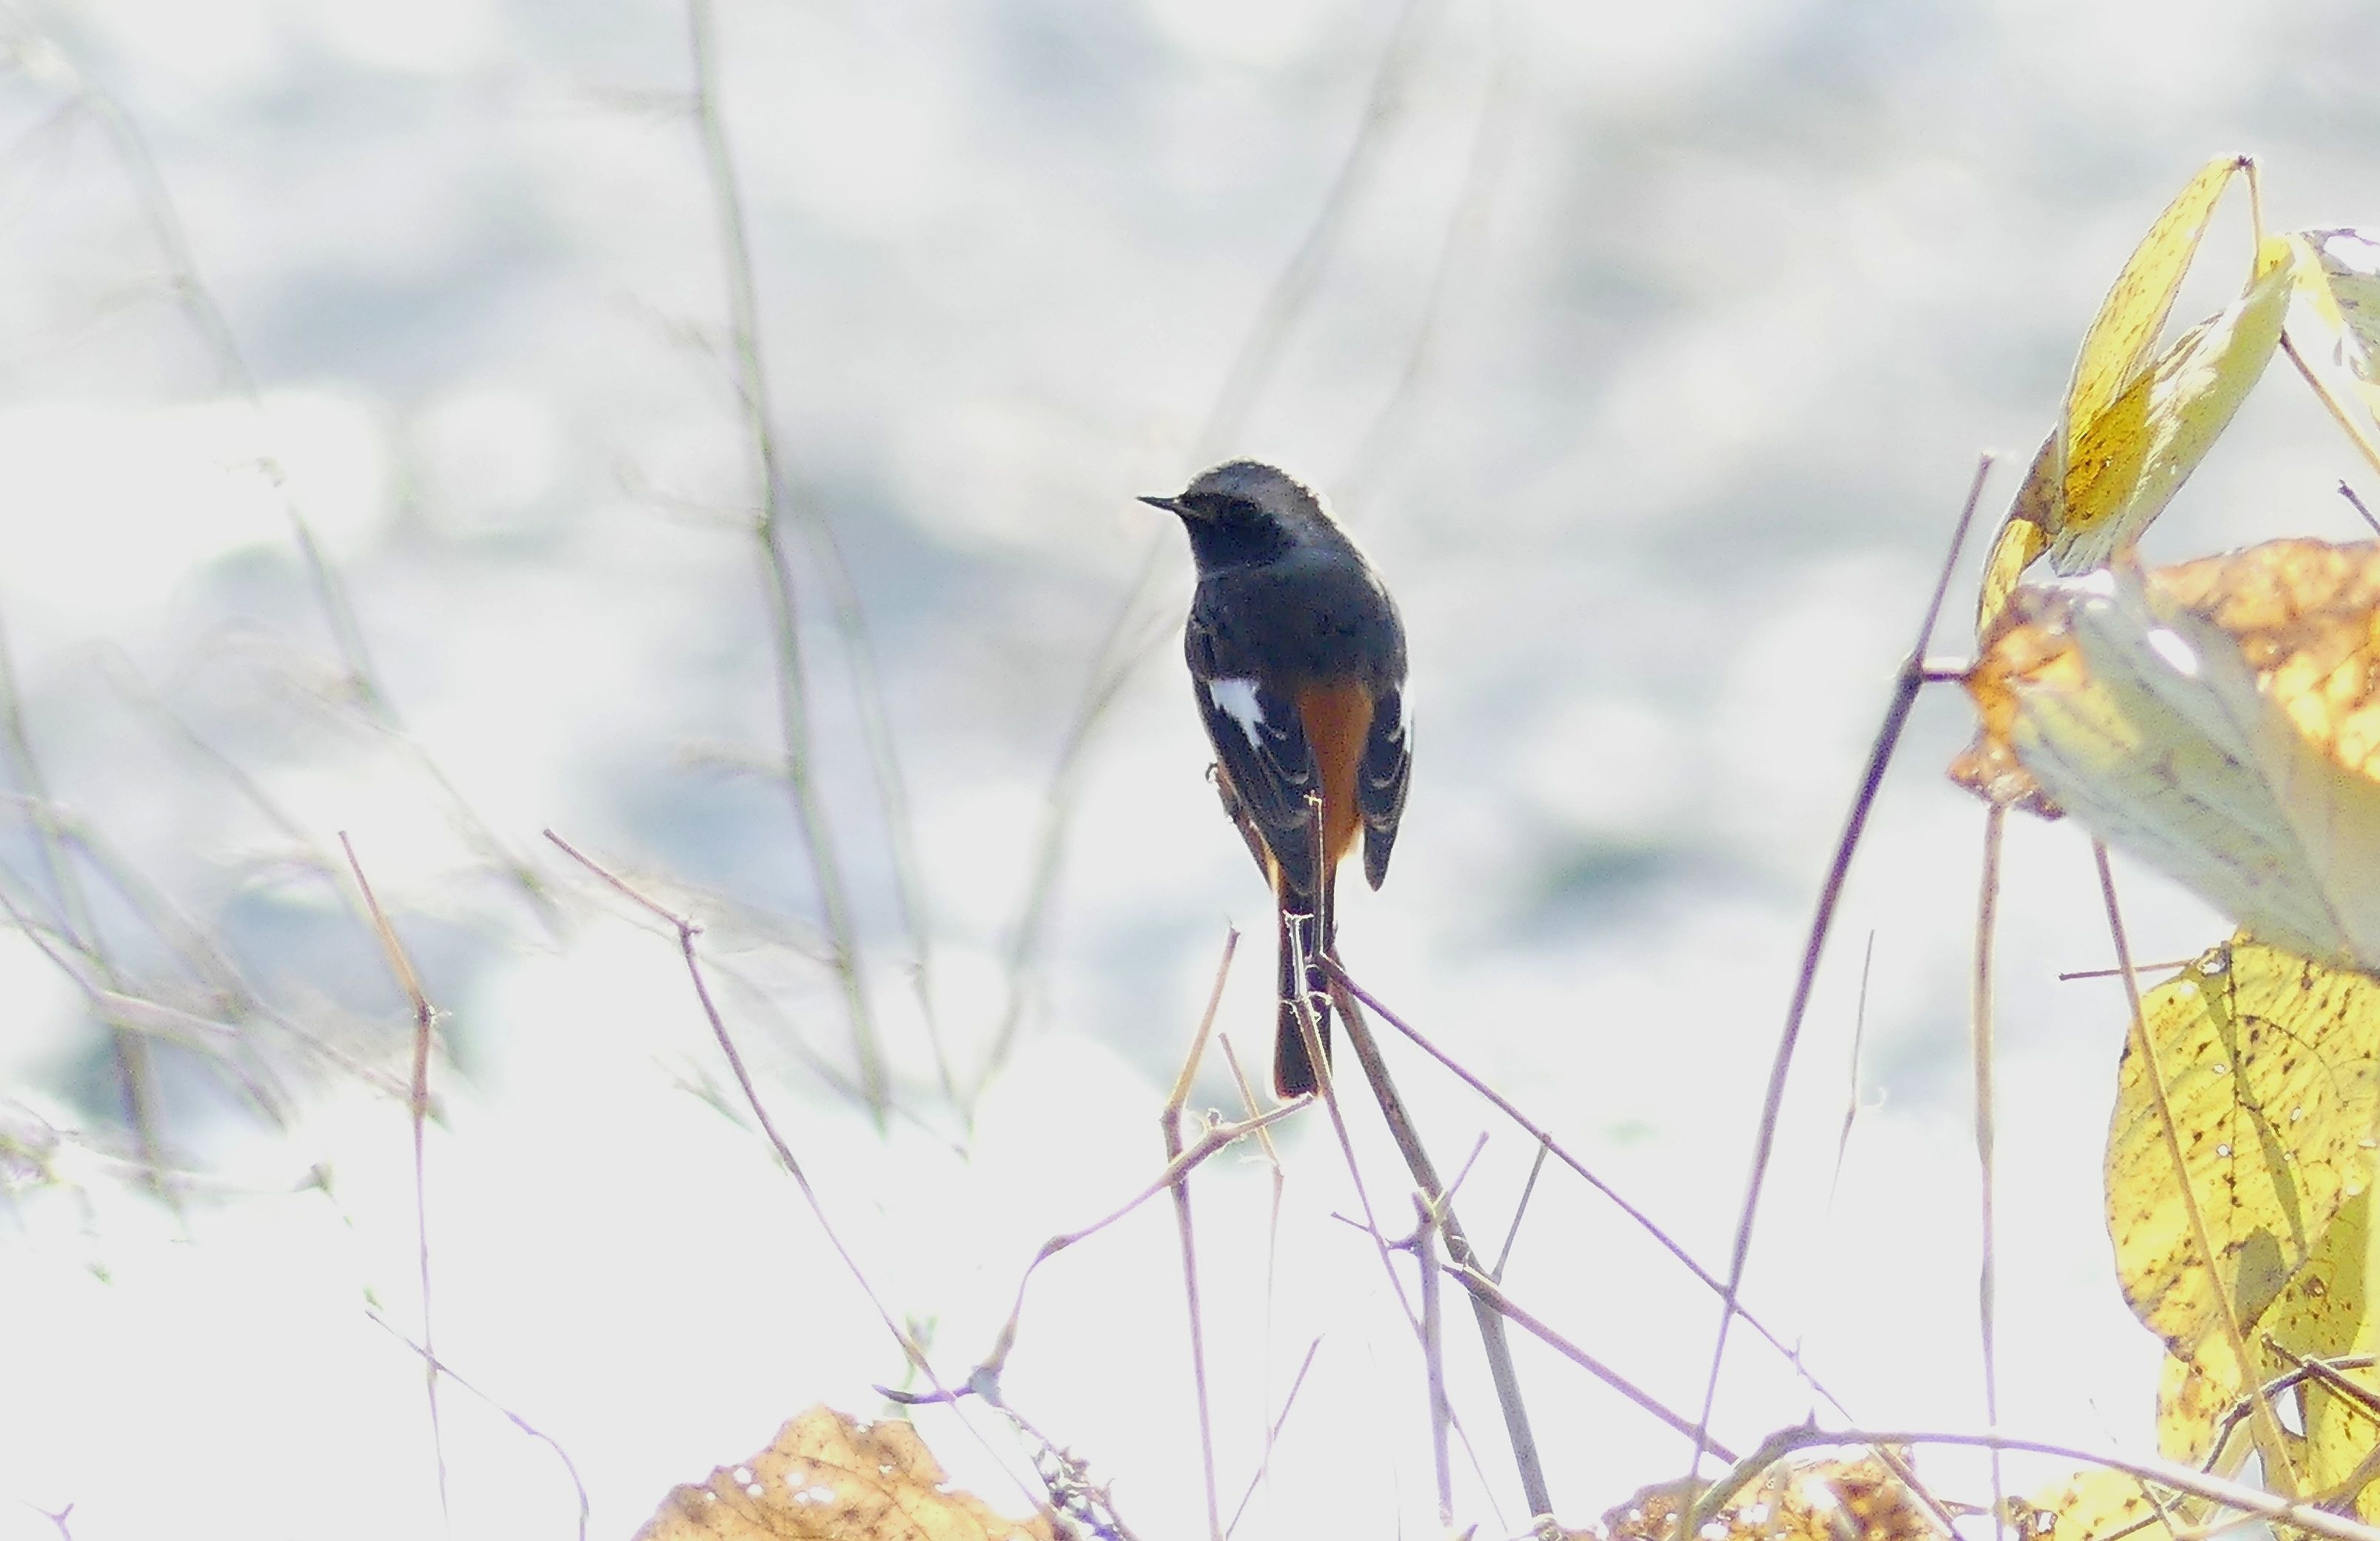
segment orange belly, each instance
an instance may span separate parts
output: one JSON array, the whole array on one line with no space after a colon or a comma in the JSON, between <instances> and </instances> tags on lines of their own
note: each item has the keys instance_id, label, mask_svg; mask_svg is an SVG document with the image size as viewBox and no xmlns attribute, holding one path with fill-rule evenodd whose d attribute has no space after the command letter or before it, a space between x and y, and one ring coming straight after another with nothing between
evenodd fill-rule
<instances>
[{"instance_id":1,"label":"orange belly","mask_svg":"<svg viewBox=\"0 0 2380 1541\"><path fill-rule=\"evenodd\" d=\"M1323 855L1326 871L1353 849L1362 823L1356 798L1356 777L1375 710L1371 695L1362 685L1349 684L1307 687L1296 692L1295 701L1317 769L1322 804Z\"/></svg>"}]
</instances>

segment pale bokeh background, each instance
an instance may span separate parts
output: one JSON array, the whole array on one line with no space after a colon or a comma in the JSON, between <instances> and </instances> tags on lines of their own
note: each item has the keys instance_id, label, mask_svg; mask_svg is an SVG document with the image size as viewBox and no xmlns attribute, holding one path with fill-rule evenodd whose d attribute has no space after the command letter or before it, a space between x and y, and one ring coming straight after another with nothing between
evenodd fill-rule
<instances>
[{"instance_id":1,"label":"pale bokeh background","mask_svg":"<svg viewBox=\"0 0 2380 1541\"><path fill-rule=\"evenodd\" d=\"M775 417L805 506L846 556L884 681L931 918L944 1093L911 990L879 804L831 604L807 532L795 544L817 683L817 759L863 928L900 1111L888 1138L837 1090L850 1039L816 960L816 901L783 790L716 224L686 96L685 18L668 6L152 0L14 7L0 83L0 612L51 792L105 852L81 874L128 987L212 1017L150 914L210 937L324 1058L244 1017L227 1056L154 1055L160 1131L183 1180L178 1216L141 1191L104 1039L77 987L21 934L0 934L0 1535L396 1536L438 1533L419 1363L405 1009L324 862L348 831L451 1013L429 1156L437 1346L469 1379L566 1448L601 1535L821 1398L865 1413L902 1365L733 1101L673 945L574 872L537 837L550 825L700 913L730 1019L774 1109L892 1309L929 1331L948 1376L989 1348L1021 1268L1045 1238L1088 1222L1158 1168L1155 1118L1232 923L1253 929L1221 1024L1252 1063L1264 1058L1269 940L1261 887L1200 777L1205 753L1169 637L1131 675L1080 764L1043 946L1020 976L1011 945L1031 888L1042 805L1104 636L1156 542L1141 614L1154 626L1186 594L1188 559L1132 495L1252 452L1304 471L1333 497L1392 579L1415 651L1419 766L1396 865L1347 904L1350 966L1720 1266L1805 917L1976 450L2015 459L1988 516L2048 421L2077 336L2131 240L2207 156L2265 155L2277 226L2380 222L2380 18L2345 4L1900 7L1731 2L1618 9L1559 0L1129 0L1127 4L729 1L720 15L723 104L748 202ZM1981 1422L1967 1050L1962 1032L1980 813L1937 775L1966 729L1956 697L1929 699L1861 860L1793 1087L1753 1273L1752 1302L1864 1421L1973 1427ZM1273 1259L1266 1168L1226 1156L1196 1188L1227 1510L1306 1345L1322 1340L1245 1536L1427 1533L1432 1519L1419 1364L1318 1119L1282 1132L1289 1178ZM2064 829L2016 827L2004 931L2003 1420L2087 1443L2145 1440L2155 1344L2122 1311L2097 1218L2096 1157L2122 1026L2114 984L2051 976L2105 961L2086 852ZM1037 1278L1005 1387L1152 1540L1202 1531L1179 1269L1160 1205L1053 1262ZM1713 1303L1605 1205L1552 1172L1513 1254L1512 1292L1691 1414ZM2354 528L2330 487L2354 469L2294 376L2277 369L2165 523L2171 556L2290 530ZM1555 1494L1572 1524L1675 1472L1684 1444L1552 1357L1524 1348ZM467 1395L443 1398L454 1534L573 1533L574 1502L550 1452ZM1462 1195L1473 1232L1501 1238L1530 1147L1411 1055L1402 1074L1442 1162L1489 1136ZM297 553L268 465L344 582L401 739L338 689L338 654ZM1502 1535L1524 1519L1466 1319L1450 1355L1487 1487L1459 1458L1464 1515ZM1808 1394L1739 1333L1718 1431L1740 1447L1809 1412ZM2220 936L2218 921L2136 874L2128 888L2143 958L2184 957ZM1014 1508L1023 1446L978 1416L989 1449L934 1413L927 1433L963 1479ZM55 903L24 802L0 817L0 892L46 917ZM2228 206L2185 317L2209 310L2245 263L2245 216ZM1874 934L1861 1106L1837 1186L1860 952ZM1251 335L1277 346L1229 433L1200 442ZM1391 1228L1408 1213L1392 1156L1358 1118L1372 1200ZM1342 220L1292 267L1342 175ZM261 410L228 370L213 312L252 373Z\"/></svg>"}]
</instances>

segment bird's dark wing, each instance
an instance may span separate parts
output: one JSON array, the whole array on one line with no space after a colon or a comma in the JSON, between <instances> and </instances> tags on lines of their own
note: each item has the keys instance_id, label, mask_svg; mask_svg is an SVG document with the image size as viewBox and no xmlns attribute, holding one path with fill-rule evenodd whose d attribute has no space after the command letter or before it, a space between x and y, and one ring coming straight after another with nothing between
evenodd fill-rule
<instances>
[{"instance_id":1,"label":"bird's dark wing","mask_svg":"<svg viewBox=\"0 0 2380 1541\"><path fill-rule=\"evenodd\" d=\"M1226 796L1301 891L1311 887L1318 842L1308 810L1308 797L1319 790L1313 756L1293 700L1248 678L1193 677L1194 691L1218 764Z\"/></svg>"},{"instance_id":2,"label":"bird's dark wing","mask_svg":"<svg viewBox=\"0 0 2380 1541\"><path fill-rule=\"evenodd\" d=\"M1405 800L1411 767L1411 733L1400 687L1378 696L1356 777L1356 799L1364 825L1364 857L1366 880L1377 890L1384 879Z\"/></svg>"}]
</instances>

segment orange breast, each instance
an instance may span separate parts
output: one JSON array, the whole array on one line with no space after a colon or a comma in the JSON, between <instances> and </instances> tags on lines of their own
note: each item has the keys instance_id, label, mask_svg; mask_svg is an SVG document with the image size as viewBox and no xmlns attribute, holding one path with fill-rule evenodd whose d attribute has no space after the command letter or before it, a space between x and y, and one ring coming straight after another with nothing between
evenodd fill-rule
<instances>
[{"instance_id":1,"label":"orange breast","mask_svg":"<svg viewBox=\"0 0 2380 1541\"><path fill-rule=\"evenodd\" d=\"M1327 863L1334 863L1353 849L1361 823L1355 794L1357 772L1373 717L1374 703L1370 694L1360 683L1308 687L1298 691L1295 700L1318 771L1321 789L1324 856Z\"/></svg>"}]
</instances>

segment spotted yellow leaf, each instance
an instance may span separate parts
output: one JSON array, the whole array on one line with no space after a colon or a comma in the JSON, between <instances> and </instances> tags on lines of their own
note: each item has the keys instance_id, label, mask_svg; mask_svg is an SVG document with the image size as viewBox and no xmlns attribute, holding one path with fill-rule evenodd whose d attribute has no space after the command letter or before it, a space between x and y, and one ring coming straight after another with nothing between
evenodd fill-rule
<instances>
[{"instance_id":1,"label":"spotted yellow leaf","mask_svg":"<svg viewBox=\"0 0 2380 1541\"><path fill-rule=\"evenodd\" d=\"M1995 801L2044 813L2071 813L2095 834L2180 881L2261 938L2321 962L2380 969L2380 545L2290 540L2142 574L2128 567L2014 590L1966 680L1982 722L1978 740L1951 767L1954 778Z\"/></svg>"},{"instance_id":2,"label":"spotted yellow leaf","mask_svg":"<svg viewBox=\"0 0 2380 1541\"><path fill-rule=\"evenodd\" d=\"M2380 1516L2380 1376L2367 1364L2380 1340L2373 1317L2371 1193L2366 1188L2339 1208L2316 1250L2259 1326L2260 1376L2269 1383L2287 1375L2293 1382L2283 1394L2294 1424L2305 1431L2295 1459L2305 1488L2341 1507L2349 1503L2367 1522Z\"/></svg>"},{"instance_id":3,"label":"spotted yellow leaf","mask_svg":"<svg viewBox=\"0 0 2380 1541\"><path fill-rule=\"evenodd\" d=\"M2138 535L2204 453L2204 445L2186 424L2208 422L2208 385L2228 386L2250 358L2261 372L2262 306L2245 327L2213 317L2199 329L2217 328L2224 337L2200 336L2189 353L2152 357L2185 275L2201 244L2213 211L2234 174L2251 166L2247 158L2226 155L2208 162L2159 216L2130 257L2085 333L2058 421L2034 461L1993 544L1978 610L1978 635L1988 628L2026 567L2046 549L2053 549L2058 570L2070 573L2095 565L2094 552L2119 549ZM2088 471L2080 486L2070 469L2080 462ZM2265 275L2268 259L2261 257L2251 282ZM2162 386L2143 383L2155 373L2167 376ZM2226 361L2227 366L2208 372L2209 361Z\"/></svg>"},{"instance_id":4,"label":"spotted yellow leaf","mask_svg":"<svg viewBox=\"0 0 2380 1541\"><path fill-rule=\"evenodd\" d=\"M2165 1522L2159 1496L2154 1497L2138 1478L2105 1468L2089 1468L2024 1498L2010 1498L2014 1534L2033 1541L2114 1541L2120 1536L2131 1541L2172 1541L2173 1532Z\"/></svg>"},{"instance_id":5,"label":"spotted yellow leaf","mask_svg":"<svg viewBox=\"0 0 2380 1541\"><path fill-rule=\"evenodd\" d=\"M2373 1179L2375 1122L2380 1122L2380 982L2355 971L2329 969L2243 938L2210 950L2142 1002L2147 1048L2135 1037L2124 1055L2106 1162L2107 1216L2122 1290L2137 1315L2185 1358L2220 1331L2226 1303L2252 1344L2261 1320L2315 1253L2344 1205L2362 1195ZM2200 1254L2151 1081L2151 1047L2184 1155L2190 1192L2216 1258Z\"/></svg>"},{"instance_id":6,"label":"spotted yellow leaf","mask_svg":"<svg viewBox=\"0 0 2380 1541\"><path fill-rule=\"evenodd\" d=\"M2205 1339L2188 1355L2168 1352L2161 1369L2156 1402L2156 1429L2160 1454L2173 1462L2228 1475L2240 1471L2253 1449L2242 1412L2245 1383L2227 1334L2215 1333Z\"/></svg>"}]
</instances>

